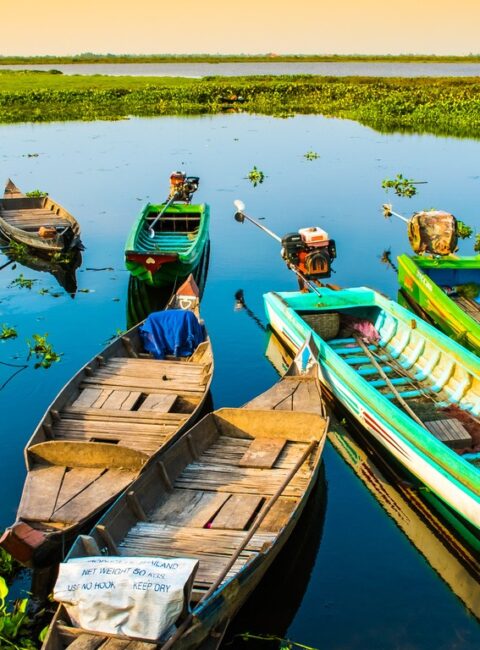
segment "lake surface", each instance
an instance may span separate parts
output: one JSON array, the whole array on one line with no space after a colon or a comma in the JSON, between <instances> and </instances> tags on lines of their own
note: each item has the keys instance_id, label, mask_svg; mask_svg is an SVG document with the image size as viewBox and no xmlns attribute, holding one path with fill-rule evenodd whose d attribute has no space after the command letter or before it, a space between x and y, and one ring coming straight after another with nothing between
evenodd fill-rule
<instances>
[{"instance_id":1,"label":"lake surface","mask_svg":"<svg viewBox=\"0 0 480 650\"><path fill-rule=\"evenodd\" d=\"M123 265L123 246L132 221L145 201L165 198L171 171L179 168L202 178L197 198L211 204L211 252L209 273L201 310L210 332L215 352L214 407L238 406L270 386L278 377L264 355L268 336L245 311L234 311L235 292L242 287L248 307L264 322L262 294L271 290L296 290L296 279L281 260L277 243L246 222L243 226L233 220L233 199L243 198L249 213L280 235L311 225L320 225L336 239L338 253L332 282L347 286L370 285L395 298L397 288L396 275L379 261L385 249L391 248L392 259L408 247L404 223L384 220L380 205L387 200L407 216L417 209L434 207L447 210L479 230L479 141L418 135L383 135L353 122L308 115L287 119L235 114L192 118L129 119L124 121L0 126L0 178L11 177L22 190L43 189L75 215L82 225L83 264L76 274L80 291L72 298L61 289L51 275L9 264L0 273L0 322L17 327L18 340L0 342L0 360L4 363L23 364L27 350L25 339L47 332L55 350L63 354L61 362L48 369L22 369L0 392L2 450L0 496L0 527L13 522L25 475L22 449L54 395L78 368L99 351L110 336L126 328L128 274ZM480 625L397 527L336 452L328 445L325 452L325 477L318 490L313 520L308 522L276 573L276 599L256 598L252 612L241 623L241 629L284 635L296 641L322 649L474 650L480 646ZM380 181L398 174L428 182L412 200L386 195ZM265 173L265 182L254 188L245 177L254 165ZM38 281L29 289L8 286L20 274ZM0 364L0 386L17 370ZM309 162L303 155L311 149L321 157ZM473 251L469 241L461 252ZM9 261L1 255L0 266Z\"/></svg>"},{"instance_id":2,"label":"lake surface","mask_svg":"<svg viewBox=\"0 0 480 650\"><path fill-rule=\"evenodd\" d=\"M345 76L425 77L463 77L480 76L480 63L467 64L461 63L385 63L363 62L323 62L271 63L156 63L68 64L0 65L0 69L49 70L54 68L68 75L114 75L185 77L223 76L262 75L298 75Z\"/></svg>"}]
</instances>

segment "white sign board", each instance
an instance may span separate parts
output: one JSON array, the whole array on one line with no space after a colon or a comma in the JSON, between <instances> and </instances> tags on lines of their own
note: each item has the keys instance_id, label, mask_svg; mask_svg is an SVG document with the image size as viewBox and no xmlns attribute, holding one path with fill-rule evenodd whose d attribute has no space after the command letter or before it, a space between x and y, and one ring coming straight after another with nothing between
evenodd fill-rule
<instances>
[{"instance_id":1,"label":"white sign board","mask_svg":"<svg viewBox=\"0 0 480 650\"><path fill-rule=\"evenodd\" d=\"M198 560L182 558L105 557L74 558L60 565L59 575L54 590L54 598L65 605L73 624L87 630L153 640L157 640L176 622L184 607L184 588L198 568Z\"/></svg>"}]
</instances>

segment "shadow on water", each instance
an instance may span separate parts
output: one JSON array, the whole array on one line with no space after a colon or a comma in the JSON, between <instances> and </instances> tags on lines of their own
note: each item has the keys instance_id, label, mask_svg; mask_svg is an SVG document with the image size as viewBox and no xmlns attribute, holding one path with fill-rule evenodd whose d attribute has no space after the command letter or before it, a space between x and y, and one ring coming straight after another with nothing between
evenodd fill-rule
<instances>
[{"instance_id":1,"label":"shadow on water","mask_svg":"<svg viewBox=\"0 0 480 650\"><path fill-rule=\"evenodd\" d=\"M127 310L127 329L130 329L146 318L152 312L163 310L166 306L170 298L185 278L179 278L175 284L159 288L150 286L130 274L128 285ZM208 239L198 265L193 272L193 275L200 292L200 299L202 298L208 274L210 251L210 242Z\"/></svg>"},{"instance_id":2,"label":"shadow on water","mask_svg":"<svg viewBox=\"0 0 480 650\"><path fill-rule=\"evenodd\" d=\"M3 238L0 242L0 249L9 261L4 264L0 265L0 270L5 267L15 264L20 264L24 267L34 271L49 273L55 278L61 288L63 288L73 299L77 291L77 282L76 273L82 263L82 255L81 251L77 249L73 251L55 256L43 256L37 255L34 251L18 245L14 243L10 245Z\"/></svg>"},{"instance_id":3,"label":"shadow on water","mask_svg":"<svg viewBox=\"0 0 480 650\"><path fill-rule=\"evenodd\" d=\"M272 642L259 640L249 641L243 640L241 635L246 633L257 635L283 638L295 616L304 596L321 542L327 499L327 484L324 465L322 465L318 481L289 540L255 591L228 628L224 641L220 647L225 650L234 650L246 648L272 648Z\"/></svg>"},{"instance_id":4,"label":"shadow on water","mask_svg":"<svg viewBox=\"0 0 480 650\"><path fill-rule=\"evenodd\" d=\"M335 405L337 420L333 419L329 439L333 446L387 513L431 566L475 617L480 620L480 559L453 531L445 520L441 518L425 498L426 493L422 486L412 483L410 477L374 444L363 429L349 417L345 410ZM293 356L271 332L266 352L267 357L279 374L283 374L290 364ZM348 430L339 422L348 422Z\"/></svg>"}]
</instances>

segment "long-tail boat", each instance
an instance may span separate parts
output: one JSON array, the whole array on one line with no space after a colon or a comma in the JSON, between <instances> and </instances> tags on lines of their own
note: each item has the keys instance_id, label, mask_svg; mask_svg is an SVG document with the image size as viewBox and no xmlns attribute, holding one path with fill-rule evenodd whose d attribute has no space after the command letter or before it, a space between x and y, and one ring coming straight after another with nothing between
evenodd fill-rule
<instances>
[{"instance_id":1,"label":"long-tail boat","mask_svg":"<svg viewBox=\"0 0 480 650\"><path fill-rule=\"evenodd\" d=\"M161 287L183 279L195 270L200 261L209 237L209 222L210 212L208 204L191 204L191 199L198 186L198 177L187 177L182 173L178 172L171 175L171 186L169 198L165 202L158 204L148 203L141 211L133 225L126 242L125 249L126 266L132 275L152 286Z\"/></svg>"},{"instance_id":2,"label":"long-tail boat","mask_svg":"<svg viewBox=\"0 0 480 650\"><path fill-rule=\"evenodd\" d=\"M401 287L399 301L430 322L435 324L445 333L478 355L480 354L480 256L462 257L451 255L443 257L421 256L410 256L403 254L398 257L398 277Z\"/></svg>"},{"instance_id":3,"label":"long-tail boat","mask_svg":"<svg viewBox=\"0 0 480 650\"><path fill-rule=\"evenodd\" d=\"M80 235L80 227L75 218L60 205L47 196L28 196L22 193L12 181L8 180L5 189L3 198L0 198L0 232L7 240L16 242L44 254L61 253L72 249L81 246Z\"/></svg>"},{"instance_id":4,"label":"long-tail boat","mask_svg":"<svg viewBox=\"0 0 480 650\"><path fill-rule=\"evenodd\" d=\"M157 558L159 562L174 562L173 558L190 558L199 562L188 595L184 614L163 638L133 638L122 633L129 623L132 602L124 592L122 600L128 604L123 616L124 624L114 633L104 633L105 590L89 590L89 608L98 613L98 629L81 627L70 617L68 603L62 602L50 627L42 650L81 646L87 642L94 648L125 647L130 640L137 650L160 648L217 648L229 622L255 588L289 537L316 483L328 426L311 353L305 348L295 367L313 370L313 375L295 376L295 371L241 409L221 409L206 416L172 447L159 456L157 466L151 465L108 511L89 535L78 537L67 559L67 565L96 557L102 564L110 558ZM133 577L132 589L138 593L138 581ZM143 590L149 582L141 580Z\"/></svg>"},{"instance_id":5,"label":"long-tail boat","mask_svg":"<svg viewBox=\"0 0 480 650\"><path fill-rule=\"evenodd\" d=\"M319 378L330 395L338 399L380 445L399 463L427 487L436 506L473 548L480 550L480 363L476 356L439 331L396 303L368 288L337 290L322 288L316 293L269 293L265 295L266 309L271 326L287 346L296 351L311 334L318 349L317 355Z\"/></svg>"},{"instance_id":6,"label":"long-tail boat","mask_svg":"<svg viewBox=\"0 0 480 650\"><path fill-rule=\"evenodd\" d=\"M118 494L127 487L159 452L173 443L198 417L209 390L213 369L212 349L205 327L200 321L198 288L190 277L178 290L165 310L152 316L189 317L198 325L197 338L184 342L182 349L160 359L145 350L144 324L138 325L110 344L98 355L87 363L65 386L46 411L25 449L27 476L15 523L5 531L0 544L22 563L32 566L54 563L66 551L81 527L91 526L93 517L99 515Z\"/></svg>"}]
</instances>

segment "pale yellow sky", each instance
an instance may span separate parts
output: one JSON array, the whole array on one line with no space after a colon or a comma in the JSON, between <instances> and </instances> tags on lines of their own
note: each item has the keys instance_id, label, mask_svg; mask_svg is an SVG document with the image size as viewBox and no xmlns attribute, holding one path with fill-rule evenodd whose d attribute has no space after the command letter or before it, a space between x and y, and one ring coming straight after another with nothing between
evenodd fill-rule
<instances>
[{"instance_id":1,"label":"pale yellow sky","mask_svg":"<svg viewBox=\"0 0 480 650\"><path fill-rule=\"evenodd\" d=\"M458 54L480 53L480 0L330 0L306 0L284 2L273 0L139 0L126 4L124 0L82 0L77 4L62 0L0 0L0 18L2 26L0 55L72 54L81 52L142 53L382 53L386 54L407 53Z\"/></svg>"}]
</instances>

